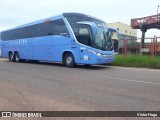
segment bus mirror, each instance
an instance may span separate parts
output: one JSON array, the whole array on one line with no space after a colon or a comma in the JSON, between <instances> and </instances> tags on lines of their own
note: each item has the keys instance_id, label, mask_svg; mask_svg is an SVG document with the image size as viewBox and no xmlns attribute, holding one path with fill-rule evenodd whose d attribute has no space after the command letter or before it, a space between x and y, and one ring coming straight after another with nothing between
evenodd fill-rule
<instances>
[{"instance_id":1,"label":"bus mirror","mask_svg":"<svg viewBox=\"0 0 160 120\"><path fill-rule=\"evenodd\" d=\"M94 25L91 26L91 27L93 34L98 34L98 27Z\"/></svg>"},{"instance_id":2,"label":"bus mirror","mask_svg":"<svg viewBox=\"0 0 160 120\"><path fill-rule=\"evenodd\" d=\"M98 27L95 23L86 21L81 21L83 22L76 22L79 24L85 25L89 25L91 28L93 34L98 34Z\"/></svg>"},{"instance_id":3,"label":"bus mirror","mask_svg":"<svg viewBox=\"0 0 160 120\"><path fill-rule=\"evenodd\" d=\"M108 31L105 33L110 36L112 40L115 39L113 40L118 40L119 35L119 31L116 29L112 28L108 28Z\"/></svg>"}]
</instances>

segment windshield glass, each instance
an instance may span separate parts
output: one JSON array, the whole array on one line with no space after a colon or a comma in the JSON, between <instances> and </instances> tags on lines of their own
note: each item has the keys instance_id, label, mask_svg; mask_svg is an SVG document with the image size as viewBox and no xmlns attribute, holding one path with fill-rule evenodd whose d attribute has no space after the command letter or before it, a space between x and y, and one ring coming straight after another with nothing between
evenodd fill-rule
<instances>
[{"instance_id":1,"label":"windshield glass","mask_svg":"<svg viewBox=\"0 0 160 120\"><path fill-rule=\"evenodd\" d=\"M76 37L77 41L81 43L92 47L98 49L105 51L108 51L113 50L112 40L111 39L111 35L109 31L107 30L107 26L105 22L98 20L97 19L86 16L80 15L82 16L75 15L77 16L66 16L67 19L71 26L74 33ZM76 22L80 22L82 21L87 21L95 23L98 27L98 34L94 34L94 35L92 34L91 29L90 27L86 25L79 24Z\"/></svg>"},{"instance_id":2,"label":"windshield glass","mask_svg":"<svg viewBox=\"0 0 160 120\"><path fill-rule=\"evenodd\" d=\"M99 25L98 23L98 34L96 35L95 36L93 40L93 46L92 47L102 50L106 51L113 50L113 46L111 37L111 33L107 30L106 32L107 27L106 29L105 25Z\"/></svg>"}]
</instances>

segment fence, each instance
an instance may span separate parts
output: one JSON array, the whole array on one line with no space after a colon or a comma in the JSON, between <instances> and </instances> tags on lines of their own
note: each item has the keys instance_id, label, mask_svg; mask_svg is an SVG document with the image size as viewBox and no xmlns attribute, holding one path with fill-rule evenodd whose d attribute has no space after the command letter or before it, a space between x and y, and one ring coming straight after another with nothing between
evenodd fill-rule
<instances>
[{"instance_id":1,"label":"fence","mask_svg":"<svg viewBox=\"0 0 160 120\"><path fill-rule=\"evenodd\" d=\"M145 44L141 44L141 38L139 38L135 40L136 39L125 39L123 40L123 44L119 49L119 53L125 55L123 56L127 56L129 54L139 54L141 55L148 54L154 57L158 56L159 54L160 56L160 40L159 42L160 37L156 37L156 36L152 38L145 38ZM130 43L127 42L130 41Z\"/></svg>"}]
</instances>

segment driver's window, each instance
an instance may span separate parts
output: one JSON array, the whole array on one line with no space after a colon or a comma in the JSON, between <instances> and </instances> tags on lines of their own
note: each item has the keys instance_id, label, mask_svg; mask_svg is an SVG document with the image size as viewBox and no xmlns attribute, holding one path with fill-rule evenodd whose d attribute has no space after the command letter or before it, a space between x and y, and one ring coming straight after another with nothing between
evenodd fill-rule
<instances>
[{"instance_id":1,"label":"driver's window","mask_svg":"<svg viewBox=\"0 0 160 120\"><path fill-rule=\"evenodd\" d=\"M78 32L79 34L77 38L78 42L79 42L86 45L91 46L91 38L90 31L89 27L88 27L84 25L84 26L79 27Z\"/></svg>"}]
</instances>

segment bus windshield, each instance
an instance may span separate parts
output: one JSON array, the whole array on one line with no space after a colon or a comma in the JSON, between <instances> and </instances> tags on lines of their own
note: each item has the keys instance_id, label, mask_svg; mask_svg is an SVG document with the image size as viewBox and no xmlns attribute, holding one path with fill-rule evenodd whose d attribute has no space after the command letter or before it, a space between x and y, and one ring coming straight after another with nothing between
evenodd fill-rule
<instances>
[{"instance_id":1,"label":"bus windshield","mask_svg":"<svg viewBox=\"0 0 160 120\"><path fill-rule=\"evenodd\" d=\"M93 39L92 47L102 50L107 51L113 50L113 46L112 42L111 35L109 32L109 31L104 30L106 29L105 26L99 26L98 24L98 35L97 33Z\"/></svg>"},{"instance_id":2,"label":"bus windshield","mask_svg":"<svg viewBox=\"0 0 160 120\"><path fill-rule=\"evenodd\" d=\"M107 26L105 22L95 19L91 17L74 16L68 16L66 17L69 23L70 24L73 31L77 40L77 41L81 43L92 47L98 49L105 51L109 51L113 50L113 46L112 42L111 35L107 29ZM93 35L89 26L87 25L78 24L78 22L82 22L80 21L87 21L95 23L98 27L98 34L95 34Z\"/></svg>"}]
</instances>

